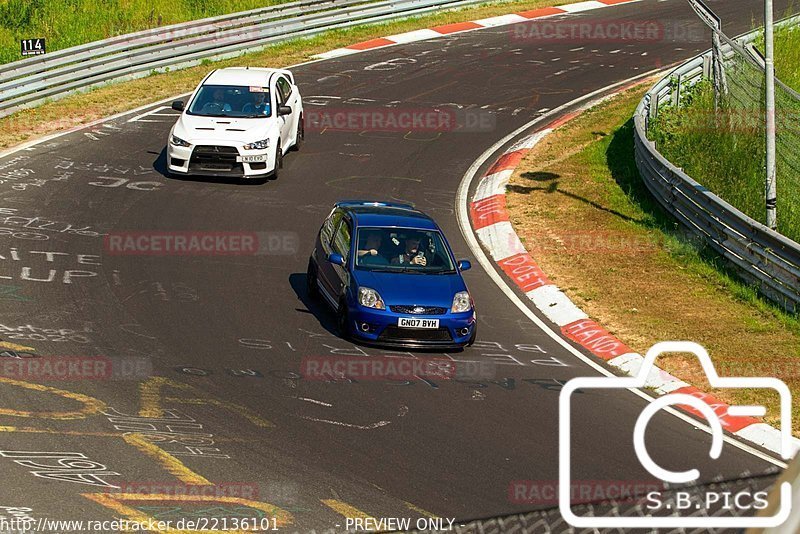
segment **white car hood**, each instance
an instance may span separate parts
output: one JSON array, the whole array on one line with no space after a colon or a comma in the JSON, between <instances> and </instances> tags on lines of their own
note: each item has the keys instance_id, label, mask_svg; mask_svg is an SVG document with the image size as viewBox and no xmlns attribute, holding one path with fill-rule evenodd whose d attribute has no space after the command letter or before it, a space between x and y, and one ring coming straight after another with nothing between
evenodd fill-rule
<instances>
[{"instance_id":1,"label":"white car hood","mask_svg":"<svg viewBox=\"0 0 800 534\"><path fill-rule=\"evenodd\" d=\"M193 144L199 144L198 141L217 141L223 143L248 143L277 136L279 127L274 117L252 119L246 118L208 117L190 115L183 113L173 128L173 134Z\"/></svg>"}]
</instances>

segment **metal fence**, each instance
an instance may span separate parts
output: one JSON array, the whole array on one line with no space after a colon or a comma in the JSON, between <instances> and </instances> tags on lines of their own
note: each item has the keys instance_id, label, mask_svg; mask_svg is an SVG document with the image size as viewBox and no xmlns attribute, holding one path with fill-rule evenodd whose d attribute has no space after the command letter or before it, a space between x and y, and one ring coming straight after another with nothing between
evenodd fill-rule
<instances>
[{"instance_id":1,"label":"metal fence","mask_svg":"<svg viewBox=\"0 0 800 534\"><path fill-rule=\"evenodd\" d=\"M19 110L115 81L146 76L153 72L190 67L199 64L204 60L230 58L284 41L316 35L327 31L380 22L487 2L482 0L300 0L248 11L142 31L57 51L0 66L0 118Z\"/></svg>"},{"instance_id":2,"label":"metal fence","mask_svg":"<svg viewBox=\"0 0 800 534\"><path fill-rule=\"evenodd\" d=\"M800 245L750 217L712 193L665 158L647 136L648 124L663 106L678 106L686 90L698 82L711 76L711 50L684 63L658 82L642 99L635 113L635 155L637 167L648 189L666 211L728 261L742 278L756 285L762 294L791 312L800 311ZM759 32L751 32L723 46L724 60L735 68L742 68L742 53L746 53L747 46L757 38ZM780 24L797 24L800 17L791 17ZM757 58L750 57L751 63L758 65ZM735 78L731 93L737 92Z\"/></svg>"}]
</instances>

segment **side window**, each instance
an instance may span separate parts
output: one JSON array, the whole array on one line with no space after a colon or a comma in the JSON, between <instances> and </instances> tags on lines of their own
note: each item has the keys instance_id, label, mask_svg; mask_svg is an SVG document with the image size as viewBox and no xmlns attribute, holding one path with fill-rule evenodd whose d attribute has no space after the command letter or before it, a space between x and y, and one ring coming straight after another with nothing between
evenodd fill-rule
<instances>
[{"instance_id":1,"label":"side window","mask_svg":"<svg viewBox=\"0 0 800 534\"><path fill-rule=\"evenodd\" d=\"M333 250L343 256L347 261L351 243L351 233L349 221L345 219L339 226L334 238L332 246Z\"/></svg>"},{"instance_id":2,"label":"side window","mask_svg":"<svg viewBox=\"0 0 800 534\"><path fill-rule=\"evenodd\" d=\"M291 95L292 90L291 85L284 77L279 77L277 81L277 85L282 95L284 103L288 102Z\"/></svg>"},{"instance_id":3,"label":"side window","mask_svg":"<svg viewBox=\"0 0 800 534\"><path fill-rule=\"evenodd\" d=\"M343 215L343 211L340 209L335 209L329 216L323 225L320 234L320 240L324 248L328 248L331 242L333 235L333 233L337 226Z\"/></svg>"}]
</instances>

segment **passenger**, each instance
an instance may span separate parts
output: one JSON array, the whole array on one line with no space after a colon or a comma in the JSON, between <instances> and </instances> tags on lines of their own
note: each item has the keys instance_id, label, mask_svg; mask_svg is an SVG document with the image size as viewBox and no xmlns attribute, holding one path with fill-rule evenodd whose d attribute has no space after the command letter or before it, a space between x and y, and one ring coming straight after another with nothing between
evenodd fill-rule
<instances>
[{"instance_id":1,"label":"passenger","mask_svg":"<svg viewBox=\"0 0 800 534\"><path fill-rule=\"evenodd\" d=\"M268 116L270 113L270 105L267 97L268 93L262 91L253 93L253 102L245 104L242 109L242 112L252 115L263 116Z\"/></svg>"},{"instance_id":2,"label":"passenger","mask_svg":"<svg viewBox=\"0 0 800 534\"><path fill-rule=\"evenodd\" d=\"M412 234L406 238L404 252L393 258L392 259L391 263L400 265L409 264L420 266L426 266L428 262L424 252L420 248L421 238L417 234Z\"/></svg>"}]
</instances>

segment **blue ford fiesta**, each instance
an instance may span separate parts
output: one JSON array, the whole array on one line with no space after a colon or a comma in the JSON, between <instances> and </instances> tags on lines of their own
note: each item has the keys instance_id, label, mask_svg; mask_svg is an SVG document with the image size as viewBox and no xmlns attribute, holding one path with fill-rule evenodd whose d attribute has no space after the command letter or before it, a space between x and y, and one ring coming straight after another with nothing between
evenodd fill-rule
<instances>
[{"instance_id":1,"label":"blue ford fiesta","mask_svg":"<svg viewBox=\"0 0 800 534\"><path fill-rule=\"evenodd\" d=\"M456 261L443 233L431 218L409 205L394 203L355 201L344 201L336 204L320 230L308 264L307 281L309 295L315 298L322 297L336 311L338 331L342 337L376 344L414 348L458 348L471 345L476 338L476 317L473 303L460 272L472 267L467 260Z\"/></svg>"}]
</instances>

